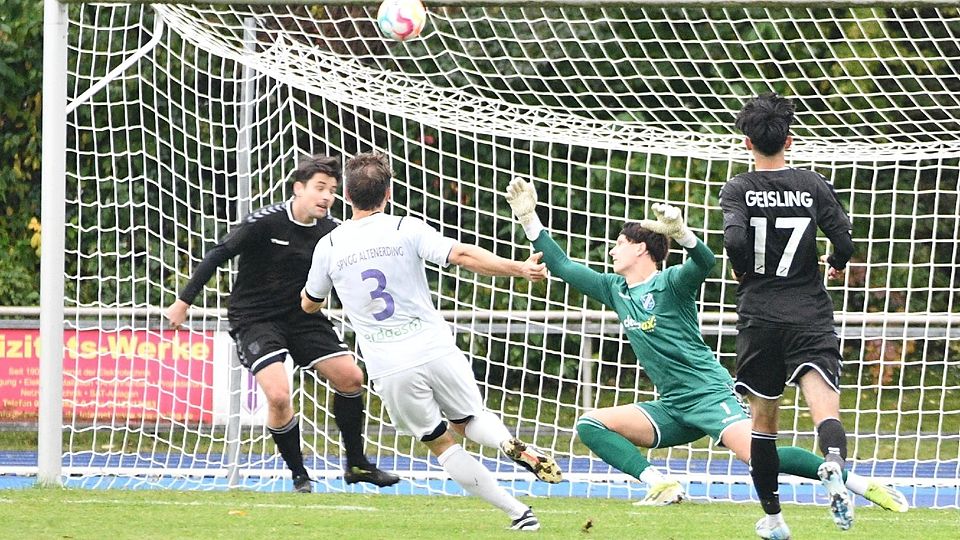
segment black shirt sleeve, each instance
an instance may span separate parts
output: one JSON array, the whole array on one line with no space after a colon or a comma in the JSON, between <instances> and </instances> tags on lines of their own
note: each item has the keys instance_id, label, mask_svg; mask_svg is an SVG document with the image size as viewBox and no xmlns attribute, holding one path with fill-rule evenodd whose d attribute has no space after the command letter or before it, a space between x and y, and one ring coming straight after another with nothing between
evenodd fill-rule
<instances>
[{"instance_id":1,"label":"black shirt sleeve","mask_svg":"<svg viewBox=\"0 0 960 540\"><path fill-rule=\"evenodd\" d=\"M720 203L724 219L724 245L736 275L743 275L750 271L753 253L753 249L750 243L751 239L748 233L749 215L741 187L732 180L726 183L721 190L720 197Z\"/></svg>"},{"instance_id":2,"label":"black shirt sleeve","mask_svg":"<svg viewBox=\"0 0 960 540\"><path fill-rule=\"evenodd\" d=\"M851 233L851 223L832 185L821 176L821 181L817 220L819 227L833 244L834 250L828 258L828 263L837 270L843 270L854 252L854 246Z\"/></svg>"},{"instance_id":3,"label":"black shirt sleeve","mask_svg":"<svg viewBox=\"0 0 960 540\"><path fill-rule=\"evenodd\" d=\"M218 267L243 251L244 247L250 244L256 234L254 225L258 222L244 221L228 234L223 241L208 251L196 268L187 284L177 297L188 304L192 304L197 295L214 274Z\"/></svg>"}]
</instances>

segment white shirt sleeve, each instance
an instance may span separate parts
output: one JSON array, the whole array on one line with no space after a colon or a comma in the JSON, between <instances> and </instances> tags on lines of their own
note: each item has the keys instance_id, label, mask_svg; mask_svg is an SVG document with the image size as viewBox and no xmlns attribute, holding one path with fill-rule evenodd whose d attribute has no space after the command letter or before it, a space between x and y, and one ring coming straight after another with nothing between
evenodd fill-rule
<instances>
[{"instance_id":1,"label":"white shirt sleeve","mask_svg":"<svg viewBox=\"0 0 960 540\"><path fill-rule=\"evenodd\" d=\"M400 227L408 228L407 232L414 241L416 246L417 252L421 259L437 264L444 268L449 265L449 255L457 241L444 236L420 219L409 217L405 217Z\"/></svg>"},{"instance_id":2,"label":"white shirt sleeve","mask_svg":"<svg viewBox=\"0 0 960 540\"><path fill-rule=\"evenodd\" d=\"M317 244L314 251L311 267L309 271L305 287L305 291L307 295L314 299L325 299L329 294L334 285L329 274L329 263L331 252L331 241L327 238L322 238Z\"/></svg>"}]
</instances>

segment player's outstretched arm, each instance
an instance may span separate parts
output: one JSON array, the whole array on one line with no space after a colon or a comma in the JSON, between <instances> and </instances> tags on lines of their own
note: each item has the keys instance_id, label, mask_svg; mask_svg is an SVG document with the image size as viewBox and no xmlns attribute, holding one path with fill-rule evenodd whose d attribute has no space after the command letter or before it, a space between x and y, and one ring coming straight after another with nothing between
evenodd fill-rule
<instances>
[{"instance_id":1,"label":"player's outstretched arm","mask_svg":"<svg viewBox=\"0 0 960 540\"><path fill-rule=\"evenodd\" d=\"M230 257L227 252L220 244L210 250L195 270L187 284L179 294L178 299L169 306L166 311L166 316L172 329L179 329L185 321L190 306L193 300L213 275L221 264Z\"/></svg>"},{"instance_id":2,"label":"player's outstretched arm","mask_svg":"<svg viewBox=\"0 0 960 540\"><path fill-rule=\"evenodd\" d=\"M170 327L175 330L180 328L186 319L189 308L196 296L215 273L220 265L234 256L236 252L234 245L229 238L223 243L219 244L210 250L196 267L186 286L181 290L176 301L167 308L165 315L169 322Z\"/></svg>"},{"instance_id":3,"label":"player's outstretched arm","mask_svg":"<svg viewBox=\"0 0 960 540\"><path fill-rule=\"evenodd\" d=\"M652 220L646 219L640 221L640 225L645 229L662 234L674 239L687 250L689 257L678 273L678 280L684 284L684 288L691 290L697 289L715 265L716 258L712 251L695 236L686 225L684 218L680 209L668 204L656 203L651 206L656 219Z\"/></svg>"},{"instance_id":4,"label":"player's outstretched arm","mask_svg":"<svg viewBox=\"0 0 960 540\"><path fill-rule=\"evenodd\" d=\"M505 197L514 215L523 227L529 241L535 241L544 229L536 213L537 195L532 183L518 177L512 180L507 188Z\"/></svg>"},{"instance_id":5,"label":"player's outstretched arm","mask_svg":"<svg viewBox=\"0 0 960 540\"><path fill-rule=\"evenodd\" d=\"M533 244L535 250L543 253L543 259L547 268L554 276L564 281L583 293L606 304L611 305L610 293L603 275L584 265L572 261L546 231L536 214L537 194L532 183L519 177L513 179L508 186L505 196L515 216L523 227L526 235Z\"/></svg>"},{"instance_id":6,"label":"player's outstretched arm","mask_svg":"<svg viewBox=\"0 0 960 540\"><path fill-rule=\"evenodd\" d=\"M654 203L651 207L656 219L654 220L645 219L640 221L641 227L650 231L665 235L675 240L682 246L686 248L691 248L695 246L697 242L697 238L688 228L685 223L681 210L674 206L662 203Z\"/></svg>"},{"instance_id":7,"label":"player's outstretched arm","mask_svg":"<svg viewBox=\"0 0 960 540\"><path fill-rule=\"evenodd\" d=\"M526 261L517 261L501 257L481 247L472 244L456 243L451 251L448 260L451 264L458 265L476 273L489 276L504 276L525 278L532 281L546 279L546 266L540 262L541 253L534 253Z\"/></svg>"}]
</instances>

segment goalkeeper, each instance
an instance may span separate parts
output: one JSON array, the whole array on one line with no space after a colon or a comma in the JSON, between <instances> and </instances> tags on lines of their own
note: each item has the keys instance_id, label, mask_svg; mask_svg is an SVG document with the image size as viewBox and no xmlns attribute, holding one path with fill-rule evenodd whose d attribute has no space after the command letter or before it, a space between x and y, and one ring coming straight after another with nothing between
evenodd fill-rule
<instances>
[{"instance_id":1,"label":"goalkeeper","mask_svg":"<svg viewBox=\"0 0 960 540\"><path fill-rule=\"evenodd\" d=\"M750 463L751 427L750 416L733 390L734 380L703 341L700 331L696 301L699 288L715 264L715 255L685 226L679 208L664 204L652 205L657 219L625 224L609 254L613 262L614 273L599 273L570 260L543 227L536 213L537 194L532 184L518 177L509 184L506 198L535 250L543 253L543 260L552 274L615 311L639 362L660 392L661 399L598 409L588 412L576 422L578 437L603 461L648 485L647 496L634 504L653 506L676 503L686 498L681 485L654 469L639 448L664 448L686 444L706 436L730 450L743 462ZM904 496L896 490L848 472L844 478L848 488L887 510L906 512L908 505ZM818 480L818 467L825 461L811 452L795 447L779 447L780 472ZM668 251L670 237L686 249L689 258L681 265L658 270Z\"/></svg>"}]
</instances>

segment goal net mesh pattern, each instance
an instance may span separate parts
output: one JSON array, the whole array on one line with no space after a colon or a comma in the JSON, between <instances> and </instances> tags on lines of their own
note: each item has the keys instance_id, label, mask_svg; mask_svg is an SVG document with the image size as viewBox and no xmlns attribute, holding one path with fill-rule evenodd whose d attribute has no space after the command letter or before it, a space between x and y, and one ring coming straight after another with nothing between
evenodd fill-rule
<instances>
[{"instance_id":1,"label":"goal net mesh pattern","mask_svg":"<svg viewBox=\"0 0 960 540\"><path fill-rule=\"evenodd\" d=\"M831 180L852 217L857 251L841 284L830 284L844 356L842 410L854 471L903 488L915 504L956 508L960 447L960 333L958 329L960 117L960 14L957 9L824 8L756 9L727 8L431 7L424 35L407 43L385 40L374 25L376 6L78 5L69 7L66 276L65 473L84 485L151 485L187 488L232 485L289 490L289 477L256 413L264 408L246 372L233 361L225 313L235 266L225 265L196 300L186 331L166 331L161 314L206 252L247 212L290 197L289 175L299 157L319 152L347 156L374 149L388 153L397 176L390 212L420 217L448 236L522 259L530 250L501 193L512 177L521 175L537 183L545 225L573 259L611 273L607 251L625 221L643 219L656 201L680 205L692 229L720 256L698 299L705 340L726 367L734 367L735 287L723 249L718 193L726 179L750 167L750 157L732 123L745 99L773 90L792 98L798 108L789 165L815 169ZM558 280L537 283L479 276L453 268L427 267L435 298L470 360L488 406L521 436L555 454L571 482L545 487L492 450L466 445L516 493L640 498L645 488L597 460L575 437L574 421L590 408L654 399L657 395L622 335L615 315ZM728 451L706 441L648 452L654 464L685 482L693 496L737 501L751 496L749 475ZM347 489L340 478L340 437L331 418L332 392L323 380L298 370L293 378L308 465L326 490ZM373 459L404 476L415 491L459 492L420 444L395 433L375 394L368 393L368 451ZM781 443L816 449L815 435L805 403L790 389L782 399ZM785 500L804 501L813 484L783 477ZM329 313L352 343L350 328L334 305ZM675 244L666 265L680 264L684 254ZM350 215L342 199L331 212L340 219Z\"/></svg>"}]
</instances>

